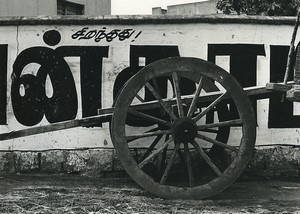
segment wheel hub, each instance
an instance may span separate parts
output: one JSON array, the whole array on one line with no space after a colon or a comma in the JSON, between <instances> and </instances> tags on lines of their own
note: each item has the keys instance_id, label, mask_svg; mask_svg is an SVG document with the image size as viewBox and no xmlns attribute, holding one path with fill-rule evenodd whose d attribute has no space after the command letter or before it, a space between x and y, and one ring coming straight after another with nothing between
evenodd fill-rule
<instances>
[{"instance_id":1,"label":"wheel hub","mask_svg":"<svg viewBox=\"0 0 300 214\"><path fill-rule=\"evenodd\" d=\"M174 138L175 142L182 143L188 143L192 141L196 138L197 134L197 126L195 122L192 119L188 118L179 118L181 119L177 119L173 124L172 129L172 134Z\"/></svg>"}]
</instances>

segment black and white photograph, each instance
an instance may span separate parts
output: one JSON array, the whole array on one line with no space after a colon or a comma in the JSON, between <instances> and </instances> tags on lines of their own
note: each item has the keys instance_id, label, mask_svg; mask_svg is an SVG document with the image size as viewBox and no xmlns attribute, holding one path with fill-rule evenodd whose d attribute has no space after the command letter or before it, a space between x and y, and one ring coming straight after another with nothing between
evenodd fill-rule
<instances>
[{"instance_id":1,"label":"black and white photograph","mask_svg":"<svg viewBox=\"0 0 300 214\"><path fill-rule=\"evenodd\" d=\"M300 214L300 28L300 0L0 0L0 213L49 214L77 213L84 214L283 214Z\"/></svg>"}]
</instances>

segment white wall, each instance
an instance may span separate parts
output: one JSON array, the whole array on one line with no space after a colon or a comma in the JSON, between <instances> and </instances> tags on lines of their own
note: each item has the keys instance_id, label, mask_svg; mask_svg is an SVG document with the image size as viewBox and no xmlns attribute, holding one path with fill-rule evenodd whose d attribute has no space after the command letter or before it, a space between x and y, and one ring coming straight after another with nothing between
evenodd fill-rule
<instances>
[{"instance_id":1,"label":"white wall","mask_svg":"<svg viewBox=\"0 0 300 214\"><path fill-rule=\"evenodd\" d=\"M53 19L35 20L36 24L27 25L26 20L17 24L6 20L0 21L0 48L8 48L7 72L7 124L0 125L0 133L27 128L16 120L11 103L11 78L16 57L24 50L35 47L46 47L53 50L64 47L71 46L78 51L71 56L64 57L70 68L76 84L78 103L77 119L82 117L81 90L82 86L80 82L80 50L89 46L96 47L108 47L108 57L103 57L102 78L102 108L111 107L113 102L112 94L114 82L118 74L124 69L130 65L130 49L139 46L177 46L181 56L202 58L206 60L208 55L208 45L260 45L266 54L257 56L257 86L263 86L270 81L271 46L289 46L293 28L291 19L262 18L258 17L248 20L244 18L223 18L209 17L195 21L194 17L178 20L178 17L171 17L159 20L141 16L128 18L108 17L97 20L97 25L90 23L95 23L95 19L81 19L81 25L71 25L77 20L57 20L57 24L47 24L48 21L53 23ZM89 148L112 148L107 122L102 128L78 128L18 139L0 142L0 150L31 150ZM296 128L268 128L269 99L257 101L258 127L257 145L270 145L275 143L300 145L300 125L295 124ZM104 39L97 41L90 34L84 39L74 38L75 34L85 29L85 33L103 30L107 33L117 29L121 32L129 28L131 36L121 41L117 36L111 42ZM50 30L56 30L61 36L61 40L56 46L48 46L43 40L44 33ZM217 56L217 63L229 71L229 56ZM26 66L23 72L34 74L40 67L34 64ZM294 118L298 115L298 104L291 113ZM230 137L230 143L235 144L235 136L233 131ZM37 126L49 123L45 118ZM27 60L34 60L34 56L28 56ZM60 21L66 24L59 24ZM151 53L155 55L160 53Z\"/></svg>"}]
</instances>

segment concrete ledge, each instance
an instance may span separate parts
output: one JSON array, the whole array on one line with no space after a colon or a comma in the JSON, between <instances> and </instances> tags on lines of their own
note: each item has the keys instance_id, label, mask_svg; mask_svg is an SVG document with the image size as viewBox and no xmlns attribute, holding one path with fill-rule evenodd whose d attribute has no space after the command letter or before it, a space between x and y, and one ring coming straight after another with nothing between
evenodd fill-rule
<instances>
[{"instance_id":1,"label":"concrete ledge","mask_svg":"<svg viewBox=\"0 0 300 214\"><path fill-rule=\"evenodd\" d=\"M253 157L248 166L247 172L254 176L260 176L273 178L280 177L300 177L300 148L291 146L275 146L277 147L264 148L256 149L254 152Z\"/></svg>"},{"instance_id":2,"label":"concrete ledge","mask_svg":"<svg viewBox=\"0 0 300 214\"><path fill-rule=\"evenodd\" d=\"M254 24L282 25L294 25L295 21L294 17L255 16L237 15L231 15L217 14L215 15L196 15L191 16L183 15L158 15L160 16L147 15L111 16L99 16L95 17L85 16L48 16L26 17L0 17L0 26L21 25L92 25L115 24L133 25L144 24L174 24L197 23L204 23L217 24L221 23Z\"/></svg>"},{"instance_id":3,"label":"concrete ledge","mask_svg":"<svg viewBox=\"0 0 300 214\"><path fill-rule=\"evenodd\" d=\"M113 150L101 150L96 150L74 151L69 151L64 153L65 159L64 166L62 170L62 172L72 173L85 174L97 174L105 172L113 171L113 157L114 153Z\"/></svg>"},{"instance_id":4,"label":"concrete ledge","mask_svg":"<svg viewBox=\"0 0 300 214\"><path fill-rule=\"evenodd\" d=\"M6 152L0 152L0 174L21 173L40 173L57 174L61 173L66 174L72 174L96 176L103 176L109 173L114 174L124 170L113 149L87 149L85 150L58 150L39 152L28 152L24 151ZM300 148L291 146L275 146L277 147L261 148L256 148L254 152L253 157L244 173L244 174L255 177L259 176L267 178L292 177L300 177ZM230 154L226 157L230 159Z\"/></svg>"},{"instance_id":5,"label":"concrete ledge","mask_svg":"<svg viewBox=\"0 0 300 214\"><path fill-rule=\"evenodd\" d=\"M39 152L26 151L4 152L0 152L0 174L19 173L33 173L37 172L42 173L55 173L53 174L62 173L70 174L91 175L100 175L107 172L117 171L122 170L121 164L117 160L115 153L113 149L89 149L85 150L58 150Z\"/></svg>"},{"instance_id":6,"label":"concrete ledge","mask_svg":"<svg viewBox=\"0 0 300 214\"><path fill-rule=\"evenodd\" d=\"M0 155L0 174L5 173L14 173L16 171L15 166L15 154L12 152L1 152Z\"/></svg>"}]
</instances>

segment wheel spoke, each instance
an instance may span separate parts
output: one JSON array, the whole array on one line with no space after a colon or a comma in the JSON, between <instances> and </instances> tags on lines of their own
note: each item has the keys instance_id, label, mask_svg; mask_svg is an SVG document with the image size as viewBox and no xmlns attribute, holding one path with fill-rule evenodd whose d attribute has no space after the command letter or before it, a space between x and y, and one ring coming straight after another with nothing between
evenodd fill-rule
<instances>
[{"instance_id":1,"label":"wheel spoke","mask_svg":"<svg viewBox=\"0 0 300 214\"><path fill-rule=\"evenodd\" d=\"M160 155L159 158L158 166L158 170L161 172L165 166L165 162L167 154L168 146L166 148L165 147L163 151ZM168 140L170 135L166 135L165 140L166 141Z\"/></svg>"},{"instance_id":2,"label":"wheel spoke","mask_svg":"<svg viewBox=\"0 0 300 214\"><path fill-rule=\"evenodd\" d=\"M150 146L144 154L140 160L141 163L154 149L157 144L163 136L164 135L160 135L158 136L157 136Z\"/></svg>"},{"instance_id":3,"label":"wheel spoke","mask_svg":"<svg viewBox=\"0 0 300 214\"><path fill-rule=\"evenodd\" d=\"M185 160L180 148L177 150L177 153L180 160L184 167L185 165Z\"/></svg>"},{"instance_id":4,"label":"wheel spoke","mask_svg":"<svg viewBox=\"0 0 300 214\"><path fill-rule=\"evenodd\" d=\"M140 95L136 94L135 96L140 102L144 103L144 100Z\"/></svg>"},{"instance_id":5,"label":"wheel spoke","mask_svg":"<svg viewBox=\"0 0 300 214\"><path fill-rule=\"evenodd\" d=\"M158 131L150 132L146 132L141 134L137 134L126 136L126 140L129 141L135 140L141 138L156 136L168 134L172 133L171 132L170 130L160 130Z\"/></svg>"},{"instance_id":6,"label":"wheel spoke","mask_svg":"<svg viewBox=\"0 0 300 214\"><path fill-rule=\"evenodd\" d=\"M234 147L228 145L219 141L212 139L204 135L198 134L197 135L198 138L206 141L215 145L228 149L232 151L237 152L237 149Z\"/></svg>"},{"instance_id":7,"label":"wheel spoke","mask_svg":"<svg viewBox=\"0 0 300 214\"><path fill-rule=\"evenodd\" d=\"M157 128L154 128L144 132L145 133L147 133L156 131L161 130L159 127L155 127Z\"/></svg>"},{"instance_id":8,"label":"wheel spoke","mask_svg":"<svg viewBox=\"0 0 300 214\"><path fill-rule=\"evenodd\" d=\"M160 89L159 87L156 79L152 79L153 85L155 90L159 96L161 96Z\"/></svg>"},{"instance_id":9,"label":"wheel spoke","mask_svg":"<svg viewBox=\"0 0 300 214\"><path fill-rule=\"evenodd\" d=\"M218 176L221 176L222 174L221 172L217 167L206 154L203 150L197 143L198 142L194 141L193 140L192 145L195 147L198 152L206 162Z\"/></svg>"},{"instance_id":10,"label":"wheel spoke","mask_svg":"<svg viewBox=\"0 0 300 214\"><path fill-rule=\"evenodd\" d=\"M210 133L218 134L220 132L218 130L214 129L202 129L197 131L200 131Z\"/></svg>"},{"instance_id":11,"label":"wheel spoke","mask_svg":"<svg viewBox=\"0 0 300 214\"><path fill-rule=\"evenodd\" d=\"M194 177L193 173L192 166L191 158L189 148L187 143L185 143L184 146L185 160L187 168L189 181L190 187L193 187L194 185Z\"/></svg>"},{"instance_id":12,"label":"wheel spoke","mask_svg":"<svg viewBox=\"0 0 300 214\"><path fill-rule=\"evenodd\" d=\"M177 119L177 118L171 110L169 110L169 109L162 99L161 97L155 90L152 86L152 85L147 82L146 84L145 84L148 89L149 89L153 96L157 99L159 103L166 113L168 113L171 118L175 120Z\"/></svg>"},{"instance_id":13,"label":"wheel spoke","mask_svg":"<svg viewBox=\"0 0 300 214\"><path fill-rule=\"evenodd\" d=\"M128 113L135 115L139 117L143 117L142 118L150 120L162 125L164 125L170 127L171 125L171 123L169 122L158 118L144 113L137 111L132 108L129 108L128 111Z\"/></svg>"},{"instance_id":14,"label":"wheel spoke","mask_svg":"<svg viewBox=\"0 0 300 214\"><path fill-rule=\"evenodd\" d=\"M175 147L171 155L165 170L163 175L162 176L160 183L161 184L165 184L166 181L168 177L170 171L173 164L174 159L176 155L177 151L180 147L180 144L178 143L176 143Z\"/></svg>"},{"instance_id":15,"label":"wheel spoke","mask_svg":"<svg viewBox=\"0 0 300 214\"><path fill-rule=\"evenodd\" d=\"M212 109L226 96L228 92L225 93L220 96L213 102L203 111L200 113L194 118L193 119L194 121L198 121L200 119Z\"/></svg>"},{"instance_id":16,"label":"wheel spoke","mask_svg":"<svg viewBox=\"0 0 300 214\"><path fill-rule=\"evenodd\" d=\"M177 104L178 112L179 117L184 117L183 105L182 104L180 88L178 76L176 72L173 72L172 75L173 83L175 87L175 92Z\"/></svg>"},{"instance_id":17,"label":"wheel spoke","mask_svg":"<svg viewBox=\"0 0 300 214\"><path fill-rule=\"evenodd\" d=\"M158 127L151 129L143 133L147 133L157 131L161 129ZM137 139L133 139L131 140L127 140L127 143L129 143Z\"/></svg>"},{"instance_id":18,"label":"wheel spoke","mask_svg":"<svg viewBox=\"0 0 300 214\"><path fill-rule=\"evenodd\" d=\"M193 112L194 113L197 101L198 98L202 89L203 85L203 75L200 79L198 86L196 90L195 96L193 98L192 102L188 111L187 117L192 117Z\"/></svg>"},{"instance_id":19,"label":"wheel spoke","mask_svg":"<svg viewBox=\"0 0 300 214\"><path fill-rule=\"evenodd\" d=\"M242 124L242 120L240 119L236 119L238 120L233 120L227 121L216 123L207 124L198 126L198 130L201 131L205 131L205 129L212 128L222 127L229 126L240 125Z\"/></svg>"},{"instance_id":20,"label":"wheel spoke","mask_svg":"<svg viewBox=\"0 0 300 214\"><path fill-rule=\"evenodd\" d=\"M154 151L146 158L139 164L140 169L141 168L149 162L152 158L158 154L165 148L173 141L173 138L171 138L169 139L161 145L158 149Z\"/></svg>"}]
</instances>

